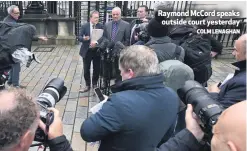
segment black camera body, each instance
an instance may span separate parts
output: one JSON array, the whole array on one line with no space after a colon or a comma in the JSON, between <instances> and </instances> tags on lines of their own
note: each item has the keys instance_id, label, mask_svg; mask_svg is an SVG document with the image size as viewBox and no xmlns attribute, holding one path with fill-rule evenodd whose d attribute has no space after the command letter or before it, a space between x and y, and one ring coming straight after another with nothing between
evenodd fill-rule
<instances>
[{"instance_id":1,"label":"black camera body","mask_svg":"<svg viewBox=\"0 0 247 151\"><path fill-rule=\"evenodd\" d=\"M177 90L178 95L183 102L183 103L187 104L191 104L195 113L200 119L202 123L202 128L209 140L211 140L213 133L212 135L212 130L213 126L217 123L218 118L224 110L224 108L217 101L212 98L207 90L202 85L195 81L191 80L188 81L186 81L184 87L181 88Z\"/></svg>"},{"instance_id":2,"label":"black camera body","mask_svg":"<svg viewBox=\"0 0 247 151\"><path fill-rule=\"evenodd\" d=\"M143 20L137 19L135 23L136 24L142 24L143 22Z\"/></svg>"},{"instance_id":3,"label":"black camera body","mask_svg":"<svg viewBox=\"0 0 247 151\"><path fill-rule=\"evenodd\" d=\"M58 78L54 78L47 84L40 95L38 96L37 101L38 104L40 108L40 119L45 123L47 132L49 129L49 127L52 123L54 119L54 115L53 112L49 112L47 108L54 107L55 107L56 103L60 101L67 91L67 87L64 86L64 82L62 79ZM36 131L34 141L40 142L44 143L46 141L47 137L47 136L42 129L38 128Z\"/></svg>"},{"instance_id":4,"label":"black camera body","mask_svg":"<svg viewBox=\"0 0 247 151\"><path fill-rule=\"evenodd\" d=\"M0 90L6 89L5 88L5 84L9 77L9 72L11 68L7 68L0 71Z\"/></svg>"}]
</instances>

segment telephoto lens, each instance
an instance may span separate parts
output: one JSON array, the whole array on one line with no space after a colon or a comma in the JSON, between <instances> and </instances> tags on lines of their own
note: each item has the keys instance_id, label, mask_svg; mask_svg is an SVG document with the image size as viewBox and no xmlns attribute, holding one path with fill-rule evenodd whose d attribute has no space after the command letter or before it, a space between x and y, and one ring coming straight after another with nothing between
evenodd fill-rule
<instances>
[{"instance_id":1,"label":"telephoto lens","mask_svg":"<svg viewBox=\"0 0 247 151\"><path fill-rule=\"evenodd\" d=\"M38 105L39 103L40 111L40 119L45 123L47 128L49 128L49 126L53 121L53 113L50 112L46 109L48 108L55 107L56 103L60 101L62 97L66 94L67 90L67 87L64 86L64 82L62 79L58 78L54 78L46 85L42 92L38 97L37 100ZM35 139L33 140L40 142L45 142L46 137L47 137L43 131L39 128L38 128L35 135Z\"/></svg>"},{"instance_id":2,"label":"telephoto lens","mask_svg":"<svg viewBox=\"0 0 247 151\"><path fill-rule=\"evenodd\" d=\"M220 115L224 110L224 109L217 101L212 98L207 90L202 85L197 82L193 80L189 80L187 81L186 81L184 86L181 88L177 90L178 95L182 101L186 104L191 104L193 107L195 113L200 119L203 125L202 125L204 129L204 132L209 134L210 136L212 132L212 126L216 124L217 120Z\"/></svg>"}]
</instances>

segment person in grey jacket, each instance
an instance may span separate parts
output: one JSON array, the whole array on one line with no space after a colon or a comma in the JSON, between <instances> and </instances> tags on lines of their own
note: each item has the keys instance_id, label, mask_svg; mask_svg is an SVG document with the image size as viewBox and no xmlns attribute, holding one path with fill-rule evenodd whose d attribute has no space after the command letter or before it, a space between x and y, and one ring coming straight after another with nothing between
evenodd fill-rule
<instances>
[{"instance_id":1,"label":"person in grey jacket","mask_svg":"<svg viewBox=\"0 0 247 151\"><path fill-rule=\"evenodd\" d=\"M150 47L151 48L156 52L159 62L162 62L168 60L178 60L182 62L184 61L185 52L183 48L171 42L171 38L170 38L167 36L168 32L168 26L164 25L163 25L160 23L155 19L151 19L148 25L148 33L151 37L151 38L145 45Z\"/></svg>"}]
</instances>

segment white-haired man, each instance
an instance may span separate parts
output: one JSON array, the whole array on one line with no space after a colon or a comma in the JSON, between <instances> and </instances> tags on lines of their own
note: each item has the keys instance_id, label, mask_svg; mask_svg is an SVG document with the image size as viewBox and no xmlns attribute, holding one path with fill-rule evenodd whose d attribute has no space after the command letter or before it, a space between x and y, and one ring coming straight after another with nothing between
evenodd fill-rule
<instances>
[{"instance_id":1,"label":"white-haired man","mask_svg":"<svg viewBox=\"0 0 247 151\"><path fill-rule=\"evenodd\" d=\"M118 7L116 7L112 9L112 21L109 22L105 24L104 33L104 37L108 39L110 41L114 42L114 43L118 41L122 42L125 46L127 46L129 45L130 37L130 26L128 22L122 20L121 17L121 9Z\"/></svg>"},{"instance_id":2,"label":"white-haired man","mask_svg":"<svg viewBox=\"0 0 247 151\"><path fill-rule=\"evenodd\" d=\"M8 7L7 12L8 10L8 16L6 18L5 17L3 21L6 22L12 22L16 23L19 18L20 14L20 10L19 10L18 6L14 5L10 5L12 6Z\"/></svg>"},{"instance_id":3,"label":"white-haired man","mask_svg":"<svg viewBox=\"0 0 247 151\"><path fill-rule=\"evenodd\" d=\"M122 82L116 84L112 89L113 93L103 105L101 110L84 121L81 127L81 136L85 141L92 142L101 140L100 151L117 151L121 150L136 151L148 151L155 150L155 148L164 136L170 137L167 132L174 127L176 119L179 105L178 98L175 92L169 88L165 87L163 83L164 78L163 74L160 73L157 55L153 50L145 46L137 45L133 45L121 51L119 61L119 68L121 72Z\"/></svg>"}]
</instances>

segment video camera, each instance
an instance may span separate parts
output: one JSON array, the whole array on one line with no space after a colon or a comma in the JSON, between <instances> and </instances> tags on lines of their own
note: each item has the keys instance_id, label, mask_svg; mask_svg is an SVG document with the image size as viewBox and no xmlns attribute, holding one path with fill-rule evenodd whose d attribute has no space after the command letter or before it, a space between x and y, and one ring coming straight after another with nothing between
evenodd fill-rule
<instances>
[{"instance_id":1,"label":"video camera","mask_svg":"<svg viewBox=\"0 0 247 151\"><path fill-rule=\"evenodd\" d=\"M224 110L224 108L210 96L209 92L200 84L197 82L192 80L188 80L187 82L186 80L184 87L181 88L177 90L178 95L182 101L186 104L192 104L194 112L200 119L202 123L202 128L206 135L205 134L205 138L208 143L211 139L213 134L212 135L212 130L213 126L217 123L218 118Z\"/></svg>"},{"instance_id":2,"label":"video camera","mask_svg":"<svg viewBox=\"0 0 247 151\"><path fill-rule=\"evenodd\" d=\"M49 127L52 123L54 119L54 117L53 112L49 112L47 108L54 107L55 107L56 103L60 101L67 91L67 87L64 86L64 82L62 79L58 78L54 78L47 84L40 95L38 96L37 101L38 104L40 108L40 119L45 123L47 132L49 129ZM47 140L48 136L44 132L42 129L38 128L36 131L34 141L40 142L42 143L40 144L35 144L30 147L42 145L41 144L45 144Z\"/></svg>"}]
</instances>

